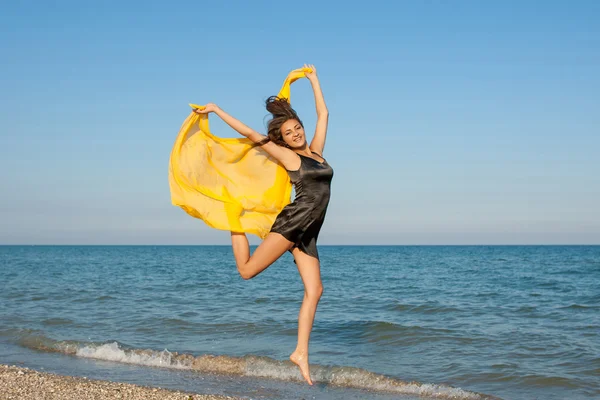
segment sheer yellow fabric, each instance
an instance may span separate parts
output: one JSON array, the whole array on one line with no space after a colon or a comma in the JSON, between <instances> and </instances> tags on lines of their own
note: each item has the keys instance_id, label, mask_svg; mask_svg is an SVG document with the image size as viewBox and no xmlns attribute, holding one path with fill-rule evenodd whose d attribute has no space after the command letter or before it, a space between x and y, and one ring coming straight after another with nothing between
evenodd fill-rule
<instances>
[{"instance_id":1,"label":"sheer yellow fabric","mask_svg":"<svg viewBox=\"0 0 600 400\"><path fill-rule=\"evenodd\" d=\"M191 112L181 127L170 156L169 171L169 181L172 204L180 207L192 216L201 219L209 226L217 229L254 234L264 239L267 235L276 217L284 206L290 202L292 186L286 169L260 147L254 146L252 141L246 138L219 138L210 132L207 113L201 115ZM286 79L278 95L290 100L290 85L311 70L302 68L292 71ZM203 109L204 106L189 104L193 108Z\"/></svg>"}]
</instances>

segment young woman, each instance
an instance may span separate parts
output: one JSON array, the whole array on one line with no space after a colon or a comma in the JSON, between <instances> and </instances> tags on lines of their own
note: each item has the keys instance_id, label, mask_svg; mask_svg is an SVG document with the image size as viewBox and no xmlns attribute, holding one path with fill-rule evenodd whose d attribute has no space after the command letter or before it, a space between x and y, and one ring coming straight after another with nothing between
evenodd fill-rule
<instances>
[{"instance_id":1,"label":"young woman","mask_svg":"<svg viewBox=\"0 0 600 400\"><path fill-rule=\"evenodd\" d=\"M213 104L208 104L204 110L195 109L195 113L204 114L213 112L234 129L260 146L285 167L295 188L296 194L294 201L286 206L277 217L268 235L251 256L246 233L231 232L233 251L239 273L245 279L251 279L267 268L287 251L291 251L305 287L304 297L299 314L297 347L290 357L291 361L297 364L306 381L311 385L308 358L308 343L318 303L321 297L323 290L320 274L320 265L316 244L319 233L324 220L330 196L330 185L333 175L333 169L322 156L325 143L328 121L328 112L320 86L315 67L311 65L303 65L313 71L305 73L313 88L318 119L312 141L308 144L302 122L287 100L272 96L266 102L266 108L273 115L268 125L268 136L263 135L248 127Z\"/></svg>"}]
</instances>

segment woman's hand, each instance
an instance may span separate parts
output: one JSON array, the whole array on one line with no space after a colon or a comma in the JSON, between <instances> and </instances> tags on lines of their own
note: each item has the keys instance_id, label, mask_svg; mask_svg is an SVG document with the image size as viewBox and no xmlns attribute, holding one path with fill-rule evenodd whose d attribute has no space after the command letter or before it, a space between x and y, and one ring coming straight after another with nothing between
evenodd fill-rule
<instances>
[{"instance_id":1,"label":"woman's hand","mask_svg":"<svg viewBox=\"0 0 600 400\"><path fill-rule=\"evenodd\" d=\"M216 104L212 103L207 103L203 109L195 109L192 111L198 114L207 114L211 112L217 112L215 111L219 108L218 107Z\"/></svg>"},{"instance_id":2,"label":"woman's hand","mask_svg":"<svg viewBox=\"0 0 600 400\"><path fill-rule=\"evenodd\" d=\"M312 82L314 80L318 80L316 68L311 64L304 64L304 68L308 68L312 70L312 72L305 72L305 76Z\"/></svg>"}]
</instances>

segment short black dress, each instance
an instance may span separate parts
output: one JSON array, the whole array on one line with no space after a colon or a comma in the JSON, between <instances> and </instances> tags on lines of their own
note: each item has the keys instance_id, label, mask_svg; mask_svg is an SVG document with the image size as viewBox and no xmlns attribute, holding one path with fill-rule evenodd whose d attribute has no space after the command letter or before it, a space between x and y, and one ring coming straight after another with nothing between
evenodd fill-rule
<instances>
[{"instance_id":1,"label":"short black dress","mask_svg":"<svg viewBox=\"0 0 600 400\"><path fill-rule=\"evenodd\" d=\"M297 247L303 252L318 259L317 240L320 230L323 224L330 197L330 188L333 175L333 169L324 158L322 163L312 158L299 154L301 161L300 168L295 171L287 170L295 189L296 195L294 201L283 208L276 218L271 228L271 232L279 233L294 244L292 249Z\"/></svg>"}]
</instances>

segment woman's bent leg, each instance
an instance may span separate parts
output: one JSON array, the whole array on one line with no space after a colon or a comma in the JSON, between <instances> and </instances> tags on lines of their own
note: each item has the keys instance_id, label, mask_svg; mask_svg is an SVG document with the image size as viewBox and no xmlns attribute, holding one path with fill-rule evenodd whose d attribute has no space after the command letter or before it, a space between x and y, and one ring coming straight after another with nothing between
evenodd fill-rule
<instances>
[{"instance_id":1,"label":"woman's bent leg","mask_svg":"<svg viewBox=\"0 0 600 400\"><path fill-rule=\"evenodd\" d=\"M258 247L250 257L250 248L248 240L245 233L231 232L232 246L235 259L238 271L243 279L251 279L263 271L279 258L292 247L292 243L279 233L269 233L262 243Z\"/></svg>"}]
</instances>

